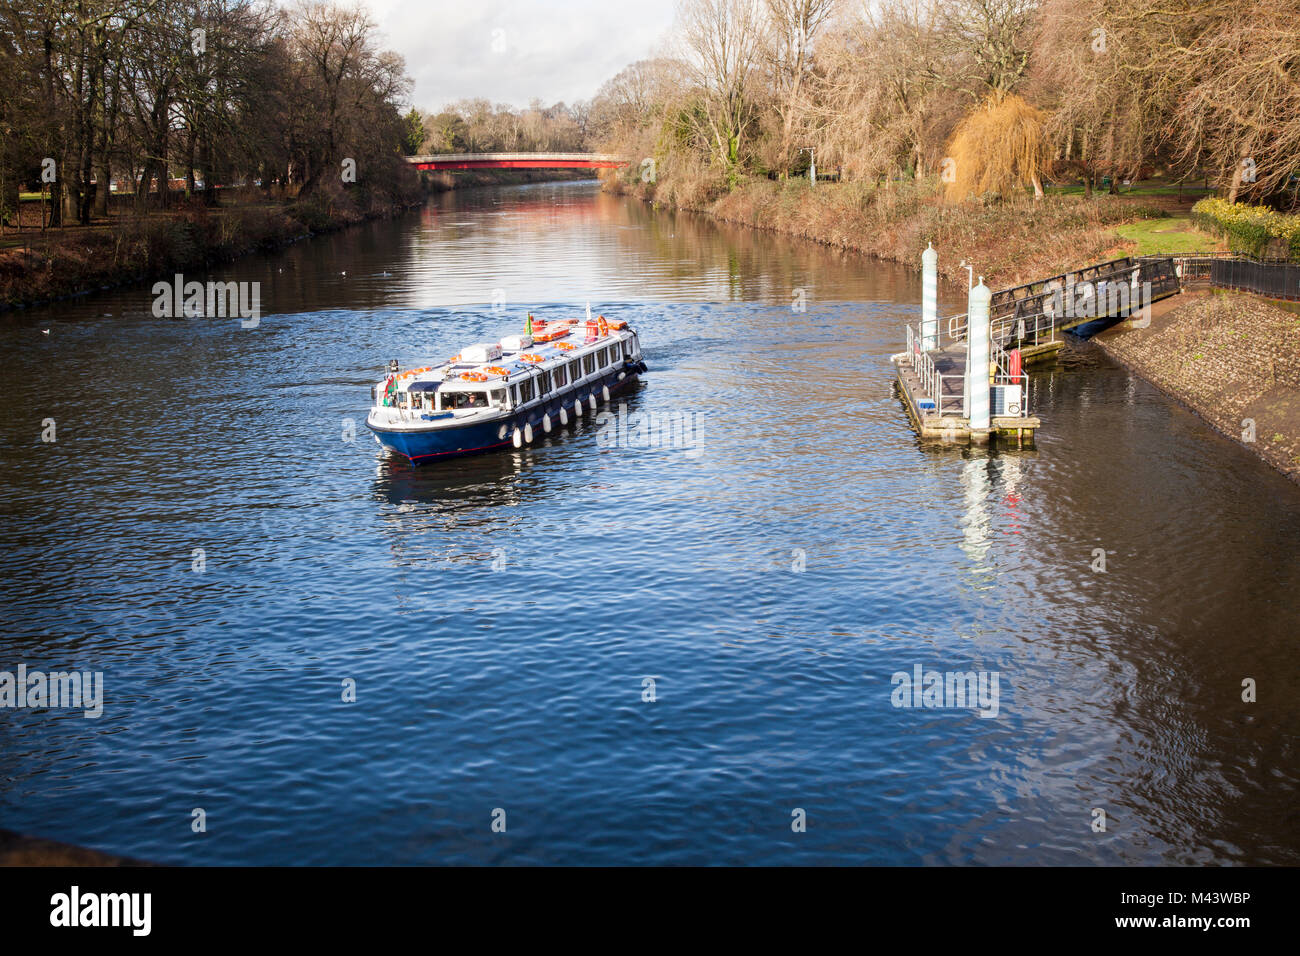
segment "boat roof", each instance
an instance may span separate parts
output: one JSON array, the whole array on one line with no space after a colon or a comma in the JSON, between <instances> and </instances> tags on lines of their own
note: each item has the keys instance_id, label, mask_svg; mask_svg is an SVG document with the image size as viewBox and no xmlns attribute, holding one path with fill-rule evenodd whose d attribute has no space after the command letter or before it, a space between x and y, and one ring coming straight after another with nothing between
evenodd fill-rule
<instances>
[{"instance_id":1,"label":"boat roof","mask_svg":"<svg viewBox=\"0 0 1300 956\"><path fill-rule=\"evenodd\" d=\"M443 388L469 390L482 389L505 383L512 376L556 367L560 363L582 356L616 342L620 342L634 334L630 326L622 322L609 323L604 333L595 321L566 320L547 323L534 321L534 334L542 337L553 336L549 341L537 342L520 349L505 349L500 342L488 343L489 347L502 347L502 355L497 359L481 363L460 361L459 355L441 364L418 370L409 370L398 375L399 388L409 391L436 391ZM483 380L467 379L463 375L483 375ZM503 340L518 336L506 335ZM538 356L526 360L524 356Z\"/></svg>"}]
</instances>

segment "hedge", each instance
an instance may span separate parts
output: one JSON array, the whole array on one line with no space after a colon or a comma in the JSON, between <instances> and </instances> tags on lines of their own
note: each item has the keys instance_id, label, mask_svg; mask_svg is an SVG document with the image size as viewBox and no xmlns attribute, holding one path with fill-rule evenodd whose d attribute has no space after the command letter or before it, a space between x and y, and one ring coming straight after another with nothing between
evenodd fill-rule
<instances>
[{"instance_id":1,"label":"hedge","mask_svg":"<svg viewBox=\"0 0 1300 956\"><path fill-rule=\"evenodd\" d=\"M1258 257L1263 255L1271 239L1286 239L1289 249L1289 258L1300 261L1300 216L1283 214L1268 208L1240 203L1230 203L1222 199L1210 197L1199 201L1192 207L1192 218L1200 226L1210 232L1225 237L1232 251Z\"/></svg>"}]
</instances>

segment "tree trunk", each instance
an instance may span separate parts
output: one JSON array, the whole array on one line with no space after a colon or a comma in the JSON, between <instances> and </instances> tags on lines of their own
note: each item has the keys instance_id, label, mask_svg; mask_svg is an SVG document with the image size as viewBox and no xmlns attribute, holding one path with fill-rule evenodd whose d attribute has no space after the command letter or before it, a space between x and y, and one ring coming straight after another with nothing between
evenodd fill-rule
<instances>
[{"instance_id":1,"label":"tree trunk","mask_svg":"<svg viewBox=\"0 0 1300 956\"><path fill-rule=\"evenodd\" d=\"M79 216L80 196L75 183L65 180L60 183L61 189L60 203L61 207L61 224L71 221L76 222ZM67 167L61 165L61 169Z\"/></svg>"},{"instance_id":2,"label":"tree trunk","mask_svg":"<svg viewBox=\"0 0 1300 956\"><path fill-rule=\"evenodd\" d=\"M79 171L79 183L77 209L78 221L83 225L89 225L91 218L93 195L91 182L93 166L93 155L92 144L89 137L92 133L88 133L87 139L82 148L82 153Z\"/></svg>"},{"instance_id":3,"label":"tree trunk","mask_svg":"<svg viewBox=\"0 0 1300 956\"><path fill-rule=\"evenodd\" d=\"M204 206L216 206L217 196L214 189L215 183L215 176L213 168L213 155L208 135L203 133L199 140L198 166L202 174L203 182L201 193Z\"/></svg>"},{"instance_id":4,"label":"tree trunk","mask_svg":"<svg viewBox=\"0 0 1300 956\"><path fill-rule=\"evenodd\" d=\"M62 207L64 191L60 182L50 183L49 196L49 213L47 226L51 228L62 225Z\"/></svg>"},{"instance_id":5,"label":"tree trunk","mask_svg":"<svg viewBox=\"0 0 1300 956\"><path fill-rule=\"evenodd\" d=\"M110 170L106 148L98 154L95 165L95 178L98 184L94 195L94 203L93 212L95 216L104 217L109 216L109 197L111 189Z\"/></svg>"},{"instance_id":6,"label":"tree trunk","mask_svg":"<svg viewBox=\"0 0 1300 956\"><path fill-rule=\"evenodd\" d=\"M3 220L8 221L12 215L12 220L10 224L15 226L21 231L20 183L17 177L5 175L0 177L0 211L4 212Z\"/></svg>"},{"instance_id":7,"label":"tree trunk","mask_svg":"<svg viewBox=\"0 0 1300 956\"><path fill-rule=\"evenodd\" d=\"M196 190L196 178L194 172L196 160L196 133L191 129L187 137L186 148L186 171L185 175L187 199L195 196Z\"/></svg>"}]
</instances>

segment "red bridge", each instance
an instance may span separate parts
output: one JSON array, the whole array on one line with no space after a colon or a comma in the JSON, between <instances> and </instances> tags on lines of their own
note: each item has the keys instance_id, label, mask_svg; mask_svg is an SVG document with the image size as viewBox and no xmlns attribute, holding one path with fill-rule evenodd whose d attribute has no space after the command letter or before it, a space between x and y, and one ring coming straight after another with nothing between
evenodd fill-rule
<instances>
[{"instance_id":1,"label":"red bridge","mask_svg":"<svg viewBox=\"0 0 1300 956\"><path fill-rule=\"evenodd\" d=\"M562 168L585 169L617 168L628 165L630 161L611 154L583 153L463 153L459 154L436 154L406 157L407 162L423 170L470 170L477 169Z\"/></svg>"}]
</instances>

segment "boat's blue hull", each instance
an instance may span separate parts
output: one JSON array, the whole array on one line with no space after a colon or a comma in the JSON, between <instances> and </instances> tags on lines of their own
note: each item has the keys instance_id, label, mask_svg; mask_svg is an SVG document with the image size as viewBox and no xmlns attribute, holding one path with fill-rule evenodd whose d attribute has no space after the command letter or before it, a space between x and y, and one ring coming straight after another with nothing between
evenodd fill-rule
<instances>
[{"instance_id":1,"label":"boat's blue hull","mask_svg":"<svg viewBox=\"0 0 1300 956\"><path fill-rule=\"evenodd\" d=\"M417 431L383 429L367 423L383 446L406 458L415 465L508 447L513 444L513 432L530 426L536 439L543 435L542 416L549 414L554 428L559 426L558 414L562 406L572 418L572 408L579 402L584 403L584 414L589 414L589 397L594 393L600 402L603 387L608 387L611 396L625 390L638 380L639 370L636 366L623 369L625 376L621 381L614 370L591 383L509 416L486 422L451 428L431 428Z\"/></svg>"}]
</instances>

